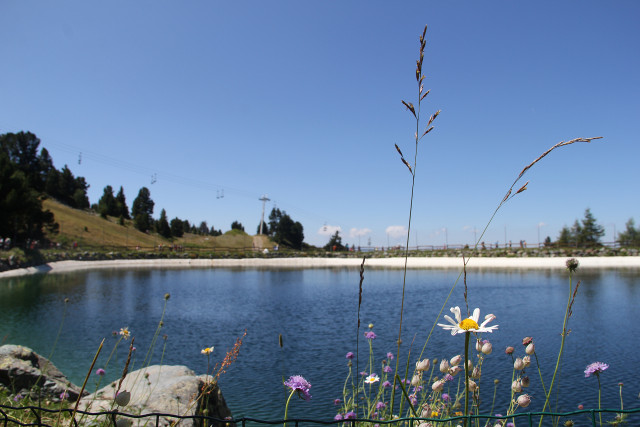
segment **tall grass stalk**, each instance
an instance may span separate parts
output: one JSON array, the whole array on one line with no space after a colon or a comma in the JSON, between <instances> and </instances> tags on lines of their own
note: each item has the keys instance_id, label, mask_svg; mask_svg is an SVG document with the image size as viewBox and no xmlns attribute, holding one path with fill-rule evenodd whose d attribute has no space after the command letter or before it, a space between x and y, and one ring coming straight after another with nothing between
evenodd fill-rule
<instances>
[{"instance_id":1,"label":"tall grass stalk","mask_svg":"<svg viewBox=\"0 0 640 427\"><path fill-rule=\"evenodd\" d=\"M416 62L416 77L418 93L417 109L412 103L403 100L402 103L413 115L416 123L415 134L415 144L413 168L405 159L400 149L396 143L396 149L400 155L402 161L408 169L411 175L411 191L409 207L409 214L405 249L401 304L396 356L396 367L395 372L398 372L400 359L400 350L402 342L402 329L407 269L409 249L409 242L411 229L415 183L417 164L419 143L422 138L434 128L431 125L440 112L439 110L431 116L424 132L420 134L421 130L420 127L421 105L424 98L428 95L429 91L424 92L423 81L425 77L422 72L422 68L426 43L425 37L427 29L426 24L420 39L419 58ZM393 411L395 400L395 393L392 392L390 409ZM393 391L396 388L398 375L394 376Z\"/></svg>"}]
</instances>

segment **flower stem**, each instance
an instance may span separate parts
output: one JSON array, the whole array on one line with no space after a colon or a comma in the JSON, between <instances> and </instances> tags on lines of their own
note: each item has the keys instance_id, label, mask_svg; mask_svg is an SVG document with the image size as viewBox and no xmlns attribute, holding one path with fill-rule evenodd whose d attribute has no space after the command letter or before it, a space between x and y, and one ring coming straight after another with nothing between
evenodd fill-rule
<instances>
[{"instance_id":1,"label":"flower stem","mask_svg":"<svg viewBox=\"0 0 640 427\"><path fill-rule=\"evenodd\" d=\"M284 418L285 422L282 427L286 427L286 423L288 411L288 407L291 399L294 393L295 393L295 389L293 389L288 397L286 402Z\"/></svg>"},{"instance_id":2,"label":"flower stem","mask_svg":"<svg viewBox=\"0 0 640 427\"><path fill-rule=\"evenodd\" d=\"M561 357L563 353L564 345L567 333L567 326L569 315L570 306L572 297L572 272L570 269L569 278L569 295L563 323L561 343L554 372L548 392L546 394L546 398L542 410L544 412L549 403L550 398L553 388L558 370L560 365ZM540 417L539 427L542 427L543 416Z\"/></svg>"},{"instance_id":3,"label":"flower stem","mask_svg":"<svg viewBox=\"0 0 640 427\"><path fill-rule=\"evenodd\" d=\"M465 376L465 409L464 413L465 417L469 415L469 407L468 409L469 401L469 377L468 354L468 350L470 338L470 332L466 332L465 335ZM467 418L465 419L464 425L467 426Z\"/></svg>"},{"instance_id":4,"label":"flower stem","mask_svg":"<svg viewBox=\"0 0 640 427\"><path fill-rule=\"evenodd\" d=\"M596 376L598 380L598 401L599 417L599 421L601 427L602 425L602 413L600 412L601 408L601 385L598 372L595 372Z\"/></svg>"}]
</instances>

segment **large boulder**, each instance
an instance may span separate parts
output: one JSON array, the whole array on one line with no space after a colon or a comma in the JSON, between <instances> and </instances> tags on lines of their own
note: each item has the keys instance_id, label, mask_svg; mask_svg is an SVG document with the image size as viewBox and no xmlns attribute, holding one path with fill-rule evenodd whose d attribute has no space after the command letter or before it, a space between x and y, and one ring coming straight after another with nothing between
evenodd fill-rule
<instances>
[{"instance_id":1,"label":"large boulder","mask_svg":"<svg viewBox=\"0 0 640 427\"><path fill-rule=\"evenodd\" d=\"M115 381L93 394L83 397L80 402L80 409L95 412L116 410L121 413L137 415L152 414L169 414L189 417L196 415L204 415L221 420L230 419L232 415L217 384L212 382L212 378L206 375L196 376L193 371L184 366L169 366L155 365L128 373L119 388L120 393L126 392L130 393L130 398L126 406L120 406L113 401L120 380ZM151 416L140 418L128 418L123 415L117 415L118 421L127 424L123 420L128 419L135 425L156 425L156 417L160 426L175 425L179 418L168 416ZM193 418L188 418L179 421L178 425L204 425L200 420ZM227 423L208 422L208 425L216 425L223 426Z\"/></svg>"},{"instance_id":2,"label":"large boulder","mask_svg":"<svg viewBox=\"0 0 640 427\"><path fill-rule=\"evenodd\" d=\"M64 398L73 401L77 400L81 388L73 384L54 366L52 362L26 347L17 345L2 345L0 349L0 385L8 389L10 393L24 395L31 394L33 398L40 395L53 400Z\"/></svg>"}]
</instances>

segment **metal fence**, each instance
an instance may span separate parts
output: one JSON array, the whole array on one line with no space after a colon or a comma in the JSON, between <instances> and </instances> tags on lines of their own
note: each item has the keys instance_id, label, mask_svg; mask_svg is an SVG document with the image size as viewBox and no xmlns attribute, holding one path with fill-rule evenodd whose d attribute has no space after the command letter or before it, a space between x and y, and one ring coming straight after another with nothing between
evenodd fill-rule
<instances>
[{"instance_id":1,"label":"metal fence","mask_svg":"<svg viewBox=\"0 0 640 427\"><path fill-rule=\"evenodd\" d=\"M113 426L119 427L131 424L151 426L182 425L188 424L197 426L240 427L263 425L287 425L297 427L315 425L334 425L349 427L374 425L400 427L415 427L428 422L434 427L465 425L470 427L503 426L510 422L518 426L538 426L542 420L544 426L553 425L572 425L577 426L625 425L636 426L640 425L640 408L627 410L617 409L586 409L563 413L545 412L536 412L520 413L507 416L472 415L451 417L444 419L422 418L401 418L387 421L372 419L352 419L327 421L308 419L293 419L270 421L246 417L223 419L200 415L181 416L176 414L154 413L137 415L114 411L92 412L76 410L73 422L68 422L73 414L73 409L50 409L33 406L16 407L0 405L0 426L27 426L50 427L57 426L65 413L64 422L74 426L94 425ZM574 424L564 424L571 420Z\"/></svg>"}]
</instances>

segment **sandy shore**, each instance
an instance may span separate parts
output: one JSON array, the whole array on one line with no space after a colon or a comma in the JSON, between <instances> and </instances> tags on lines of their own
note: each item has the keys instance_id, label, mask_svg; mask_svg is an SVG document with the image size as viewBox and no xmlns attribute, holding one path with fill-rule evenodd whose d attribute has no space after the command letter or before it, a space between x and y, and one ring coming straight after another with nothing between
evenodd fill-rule
<instances>
[{"instance_id":1,"label":"sandy shore","mask_svg":"<svg viewBox=\"0 0 640 427\"><path fill-rule=\"evenodd\" d=\"M13 270L0 273L0 278L45 273L62 273L83 270L108 269L122 268L126 269L137 268L155 269L160 268L299 268L358 268L363 260L355 258L247 258L243 259L196 259L190 260L178 259L120 260L98 261L61 261L35 267ZM564 269L566 258L485 258L479 257L470 259L466 269ZM586 257L578 258L581 268L640 268L640 257ZM413 269L460 269L462 265L462 258L454 257L413 257L408 259L407 267ZM366 268L404 268L405 258L373 258L366 261Z\"/></svg>"}]
</instances>

